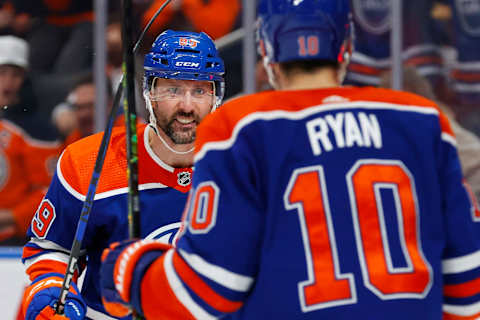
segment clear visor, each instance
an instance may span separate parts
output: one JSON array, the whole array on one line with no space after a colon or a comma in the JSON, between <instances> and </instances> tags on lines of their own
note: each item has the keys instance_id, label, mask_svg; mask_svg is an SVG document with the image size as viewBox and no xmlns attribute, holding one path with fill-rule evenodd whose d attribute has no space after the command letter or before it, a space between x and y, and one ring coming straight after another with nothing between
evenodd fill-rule
<instances>
[{"instance_id":1,"label":"clear visor","mask_svg":"<svg viewBox=\"0 0 480 320\"><path fill-rule=\"evenodd\" d=\"M213 103L215 95L215 86L213 82L209 81L181 80L172 80L155 77L151 85L150 96L151 101L172 100L178 100L185 99L188 95L193 101L200 102L206 102Z\"/></svg>"}]
</instances>

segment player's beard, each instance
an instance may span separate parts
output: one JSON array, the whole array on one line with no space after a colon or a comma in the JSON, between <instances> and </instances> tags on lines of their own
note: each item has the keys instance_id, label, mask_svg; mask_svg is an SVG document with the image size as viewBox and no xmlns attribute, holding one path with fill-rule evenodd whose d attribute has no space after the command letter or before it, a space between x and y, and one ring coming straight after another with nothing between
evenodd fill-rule
<instances>
[{"instance_id":1,"label":"player's beard","mask_svg":"<svg viewBox=\"0 0 480 320\"><path fill-rule=\"evenodd\" d=\"M159 114L155 111L156 120L158 128L164 132L175 144L189 144L194 142L196 137L196 127L200 121L200 119L198 115L192 112L188 113L182 111L178 111L170 117L168 118ZM181 126L176 119L179 115L186 118L192 118L194 121L194 127L185 129L176 127Z\"/></svg>"}]
</instances>

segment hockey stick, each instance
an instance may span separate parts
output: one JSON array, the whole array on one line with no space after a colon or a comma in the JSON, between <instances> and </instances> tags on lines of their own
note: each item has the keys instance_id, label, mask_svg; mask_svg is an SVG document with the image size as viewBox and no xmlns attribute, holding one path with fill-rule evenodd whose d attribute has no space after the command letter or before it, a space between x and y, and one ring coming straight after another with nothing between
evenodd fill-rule
<instances>
[{"instance_id":1,"label":"hockey stick","mask_svg":"<svg viewBox=\"0 0 480 320\"><path fill-rule=\"evenodd\" d=\"M123 21L122 26L123 60L122 67L124 76L122 83L125 92L123 105L125 118L126 134L126 152L127 168L128 190L128 198L127 202L128 212L128 222L129 238L139 238L141 234L140 231L140 203L138 185L138 149L137 120L135 98L135 83L134 85L135 70L134 53L131 48L133 44L132 38L133 28L133 19L132 0L123 0L122 3L123 10L122 11ZM139 320L141 319L134 309L132 316L134 320Z\"/></svg>"},{"instance_id":2,"label":"hockey stick","mask_svg":"<svg viewBox=\"0 0 480 320\"><path fill-rule=\"evenodd\" d=\"M131 46L133 47L132 35L133 31L133 19L132 0L123 0L123 18L122 31L123 53L123 63L122 67L124 76L123 79L123 86L125 91L124 104L124 108L126 131L126 150L127 168L128 190L128 218L129 234L130 238L136 238L140 237L140 205L138 187L138 151L137 120L135 101L135 87L134 83L135 71L134 53L132 51Z\"/></svg>"},{"instance_id":3,"label":"hockey stick","mask_svg":"<svg viewBox=\"0 0 480 320\"><path fill-rule=\"evenodd\" d=\"M82 208L70 254L58 302L56 306L56 313L62 315L64 311L66 301L66 297L69 291L79 256L86 228L93 203L97 185L104 162L111 136L114 120L120 104L120 99L123 92L123 88L120 84L115 94L113 103L106 127L104 132L95 163L86 197ZM172 0L166 0L151 19L141 34L135 45L133 52L137 52L140 44L143 40L144 36L156 18ZM123 75L122 80L123 83Z\"/></svg>"}]
</instances>

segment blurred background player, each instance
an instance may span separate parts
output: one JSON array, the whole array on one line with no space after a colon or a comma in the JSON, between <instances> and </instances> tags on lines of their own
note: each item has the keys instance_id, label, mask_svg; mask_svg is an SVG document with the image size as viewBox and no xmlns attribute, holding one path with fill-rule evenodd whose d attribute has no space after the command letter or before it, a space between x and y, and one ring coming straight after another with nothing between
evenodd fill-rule
<instances>
[{"instance_id":1,"label":"blurred background player","mask_svg":"<svg viewBox=\"0 0 480 320\"><path fill-rule=\"evenodd\" d=\"M446 117L434 102L413 94L373 88L340 87L342 69L349 52L349 0L261 0L258 11L260 48L271 84L275 90L233 100L205 119L199 127L195 153L195 171L184 231L174 247L165 252L165 246L151 241L125 242L105 252L101 273L104 296L112 297L111 290L117 290L117 304L131 306L147 318L214 319L229 313L236 319L383 319L387 313L389 319L442 319L442 309L446 319L474 319L480 316L478 285L480 278L480 213L475 211L464 186L453 132Z\"/></svg>"},{"instance_id":2,"label":"blurred background player","mask_svg":"<svg viewBox=\"0 0 480 320\"><path fill-rule=\"evenodd\" d=\"M451 72L452 87L455 94L455 112L459 122L480 136L480 109L479 111L480 100L480 1L448 0L451 10L451 14L453 22L452 35L452 42L456 53Z\"/></svg>"},{"instance_id":3,"label":"blurred background player","mask_svg":"<svg viewBox=\"0 0 480 320\"><path fill-rule=\"evenodd\" d=\"M392 0L367 1L363 0L352 0L352 12L355 25L355 50L352 55L345 83L363 86L367 85L378 86L380 81L380 73L392 67L392 55L390 45L390 40L392 29ZM402 28L403 37L402 46L402 58L404 64L415 67L419 73L430 81L433 88L441 98L445 97L445 80L443 74L443 64L440 44L441 40L440 36L442 33L437 30L437 21L430 15L436 1L432 0L419 0L414 7L406 2L402 2L403 23Z\"/></svg>"},{"instance_id":4,"label":"blurred background player","mask_svg":"<svg viewBox=\"0 0 480 320\"><path fill-rule=\"evenodd\" d=\"M204 117L219 106L223 97L224 62L219 58L213 41L204 33L180 32L168 30L158 36L144 61L144 94L150 115L150 125L138 125L139 181L142 237L172 243L180 225L181 217L191 183L194 143L197 126ZM73 238L93 168L101 136L93 135L70 145L62 155L49 190L33 220L28 235L32 238L24 248L23 258L27 273L33 281L24 296L23 306L26 320L52 316L54 312L53 306L59 296L61 284ZM86 232L77 275L87 266L81 294L74 283L74 291L68 294L65 314L72 319L83 319L85 312L88 319L109 319L100 299L99 274L100 257L103 249L113 242L128 238L125 132L124 128L115 128L113 132Z\"/></svg>"},{"instance_id":5,"label":"blurred background player","mask_svg":"<svg viewBox=\"0 0 480 320\"><path fill-rule=\"evenodd\" d=\"M456 138L459 159L461 164L464 177L468 183L467 187L470 187L473 194L472 199L480 199L480 160L478 156L480 153L480 141L479 137L459 124L455 119L455 114L453 110L444 103L438 100L434 93L430 83L425 77L422 77L414 67L408 66L403 69L403 83L402 90L417 94L435 102L441 109L449 119L451 126ZM387 88L391 88L391 82L392 76L390 70L381 74L380 81L380 87Z\"/></svg>"},{"instance_id":6,"label":"blurred background player","mask_svg":"<svg viewBox=\"0 0 480 320\"><path fill-rule=\"evenodd\" d=\"M31 91L31 85L27 77L28 61L28 44L22 39L12 36L0 36L0 241L2 245L22 245L26 242L25 234L32 217L45 193L53 173L60 143L52 139L54 130L46 126L45 116L36 112L36 102Z\"/></svg>"}]
</instances>

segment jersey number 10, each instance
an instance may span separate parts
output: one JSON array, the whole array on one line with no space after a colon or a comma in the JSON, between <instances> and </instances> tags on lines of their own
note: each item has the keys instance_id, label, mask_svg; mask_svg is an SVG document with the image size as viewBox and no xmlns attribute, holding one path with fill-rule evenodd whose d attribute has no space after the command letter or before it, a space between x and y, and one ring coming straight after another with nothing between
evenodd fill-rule
<instances>
[{"instance_id":1,"label":"jersey number 10","mask_svg":"<svg viewBox=\"0 0 480 320\"><path fill-rule=\"evenodd\" d=\"M358 161L346 175L357 249L365 287L383 300L406 298L423 298L431 288L432 269L422 252L420 240L418 211L414 181L408 170L401 161L368 159ZM293 173L284 196L286 210L296 209L299 216L307 267L308 279L298 283L300 303L304 312L341 305L357 303L357 297L353 273L341 273L333 224L327 196L327 188L322 165L296 169ZM393 191L398 227L398 236L407 267L394 267L388 244L387 231L380 193L380 189L389 189Z\"/></svg>"}]
</instances>

